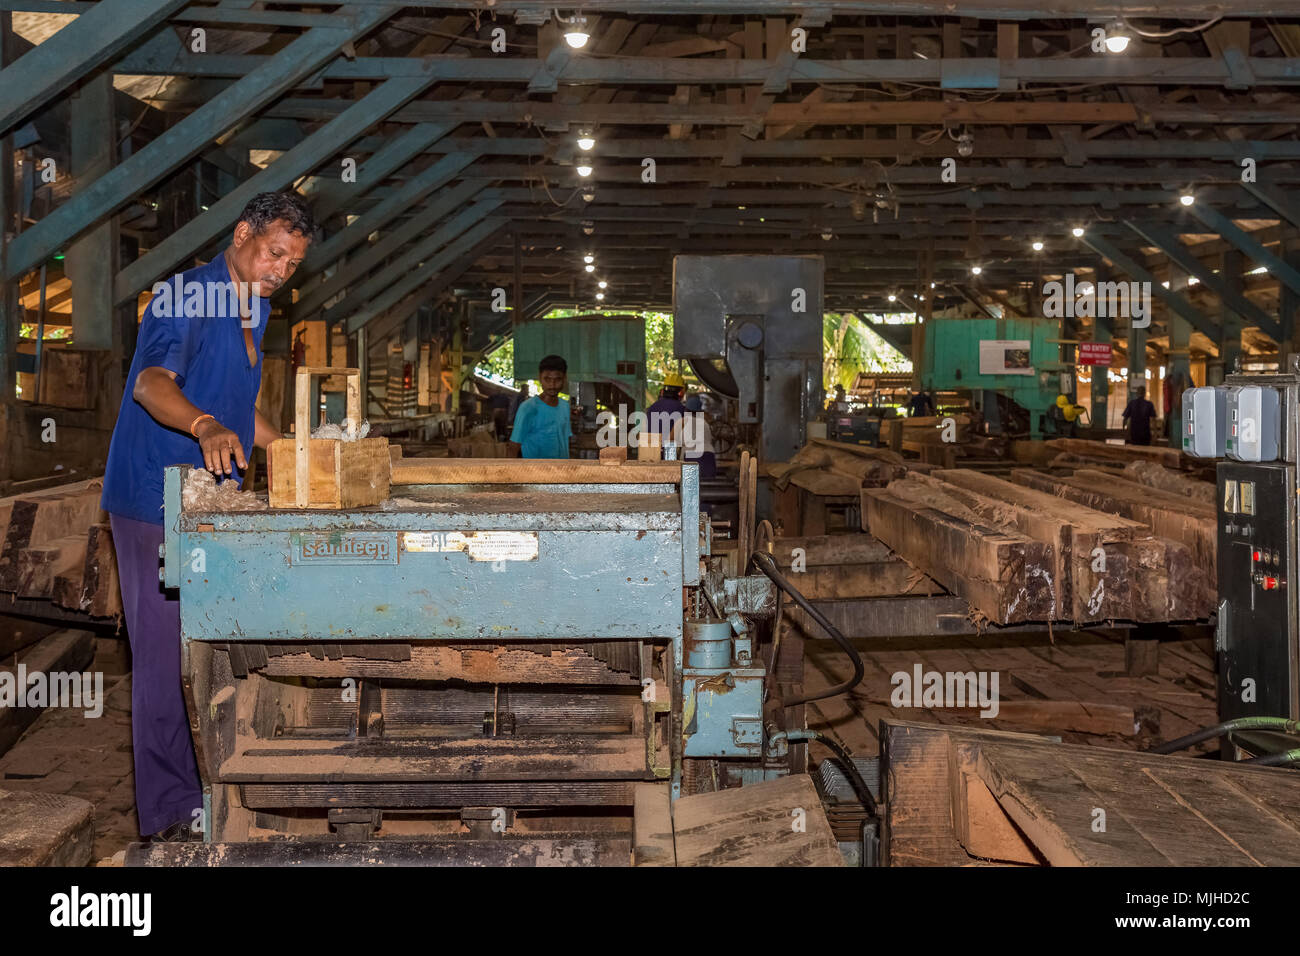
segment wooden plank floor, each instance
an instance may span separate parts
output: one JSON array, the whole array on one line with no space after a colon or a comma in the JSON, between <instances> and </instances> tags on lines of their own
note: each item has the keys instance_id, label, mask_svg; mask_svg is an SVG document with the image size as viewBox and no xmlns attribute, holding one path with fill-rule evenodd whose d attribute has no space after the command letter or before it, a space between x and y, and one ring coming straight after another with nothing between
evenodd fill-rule
<instances>
[{"instance_id":1,"label":"wooden plank floor","mask_svg":"<svg viewBox=\"0 0 1300 956\"><path fill-rule=\"evenodd\" d=\"M1158 674L1144 677L1125 677L1125 654L1122 633L1097 630L1056 632L1052 640L1045 634L988 634L977 636L944 636L884 641L873 646L869 641L854 641L866 664L866 678L849 694L808 704L808 727L830 734L856 755L873 755L879 753L878 725L881 718L985 729L1059 735L1066 742L1135 750L1216 723L1215 670L1209 629L1185 628L1175 632L1176 639L1160 641ZM893 673L911 673L918 662L924 671L997 672L1001 701L1064 700L1128 706L1148 715L1139 735L1091 734L978 716L978 710L934 708L892 708ZM829 640L806 641L805 691L814 692L828 687L848 676L850 665L841 651ZM815 760L830 753L814 743ZM1202 749L1218 748L1214 742Z\"/></svg>"}]
</instances>

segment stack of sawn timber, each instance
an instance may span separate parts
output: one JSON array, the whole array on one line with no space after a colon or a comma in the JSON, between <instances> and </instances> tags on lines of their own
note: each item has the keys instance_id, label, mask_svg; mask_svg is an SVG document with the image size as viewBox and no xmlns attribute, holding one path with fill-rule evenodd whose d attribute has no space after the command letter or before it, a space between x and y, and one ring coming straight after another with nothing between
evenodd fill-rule
<instances>
[{"instance_id":1,"label":"stack of sawn timber","mask_svg":"<svg viewBox=\"0 0 1300 956\"><path fill-rule=\"evenodd\" d=\"M1019 476L1040 474L1016 469L1013 482L969 470L956 469L909 475L883 488L862 491L863 528L996 624L1060 620L1082 623L1115 620L1152 621L1191 620L1209 615L1212 582L1196 561L1193 549L1181 540L1158 536L1144 519L1085 507Z\"/></svg>"},{"instance_id":2,"label":"stack of sawn timber","mask_svg":"<svg viewBox=\"0 0 1300 956\"><path fill-rule=\"evenodd\" d=\"M99 505L103 479L92 479L49 489L0 499L0 590L22 600L47 600L58 606L97 617L117 617L122 614L116 560L108 518ZM0 598L0 609L7 603Z\"/></svg>"}]
</instances>

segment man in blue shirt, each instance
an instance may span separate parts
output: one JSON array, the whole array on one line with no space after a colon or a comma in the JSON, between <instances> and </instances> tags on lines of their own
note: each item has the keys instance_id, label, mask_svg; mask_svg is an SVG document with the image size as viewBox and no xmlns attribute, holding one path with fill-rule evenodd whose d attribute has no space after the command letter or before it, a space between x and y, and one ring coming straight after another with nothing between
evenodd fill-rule
<instances>
[{"instance_id":1,"label":"man in blue shirt","mask_svg":"<svg viewBox=\"0 0 1300 956\"><path fill-rule=\"evenodd\" d=\"M108 456L101 505L109 513L133 661L133 740L137 812L141 833L169 840L190 838L202 810L201 789L181 686L179 602L167 595L158 579L159 547L163 542L163 482L165 466L187 463L239 484L247 464L247 452L282 436L255 408L262 368L261 344L270 310L268 297L284 284L303 260L315 227L305 202L295 193L265 193L253 198L241 213L230 245L218 259L157 284L144 316Z\"/></svg>"},{"instance_id":2,"label":"man in blue shirt","mask_svg":"<svg viewBox=\"0 0 1300 956\"><path fill-rule=\"evenodd\" d=\"M558 396L567 383L567 362L559 355L548 355L539 362L539 382L542 393L521 403L516 414L509 445L510 457L549 459L569 459L569 441L572 434L570 403Z\"/></svg>"}]
</instances>

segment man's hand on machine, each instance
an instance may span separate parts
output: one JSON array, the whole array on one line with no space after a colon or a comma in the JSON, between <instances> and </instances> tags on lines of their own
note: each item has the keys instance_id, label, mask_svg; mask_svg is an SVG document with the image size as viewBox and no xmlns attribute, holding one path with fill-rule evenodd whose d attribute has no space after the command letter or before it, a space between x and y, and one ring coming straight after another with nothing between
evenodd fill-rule
<instances>
[{"instance_id":1,"label":"man's hand on machine","mask_svg":"<svg viewBox=\"0 0 1300 956\"><path fill-rule=\"evenodd\" d=\"M232 475L231 460L232 456L240 469L247 469L246 456L236 434L222 425L215 418L208 418L195 426L195 434L199 441L207 469L215 474Z\"/></svg>"}]
</instances>

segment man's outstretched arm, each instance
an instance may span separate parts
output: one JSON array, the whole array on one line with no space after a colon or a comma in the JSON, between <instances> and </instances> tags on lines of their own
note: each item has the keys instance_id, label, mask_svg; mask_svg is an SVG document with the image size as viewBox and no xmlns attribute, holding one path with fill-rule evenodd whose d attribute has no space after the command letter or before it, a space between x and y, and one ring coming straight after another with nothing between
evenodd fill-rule
<instances>
[{"instance_id":1,"label":"man's outstretched arm","mask_svg":"<svg viewBox=\"0 0 1300 956\"><path fill-rule=\"evenodd\" d=\"M133 397L159 423L182 432L188 432L195 420L206 413L190 402L175 383L176 373L160 366L152 366L144 369L136 376L132 392ZM236 434L212 417L196 424L195 435L203 452L206 467L214 473L232 474L231 457L241 469L248 467L245 454Z\"/></svg>"}]
</instances>

